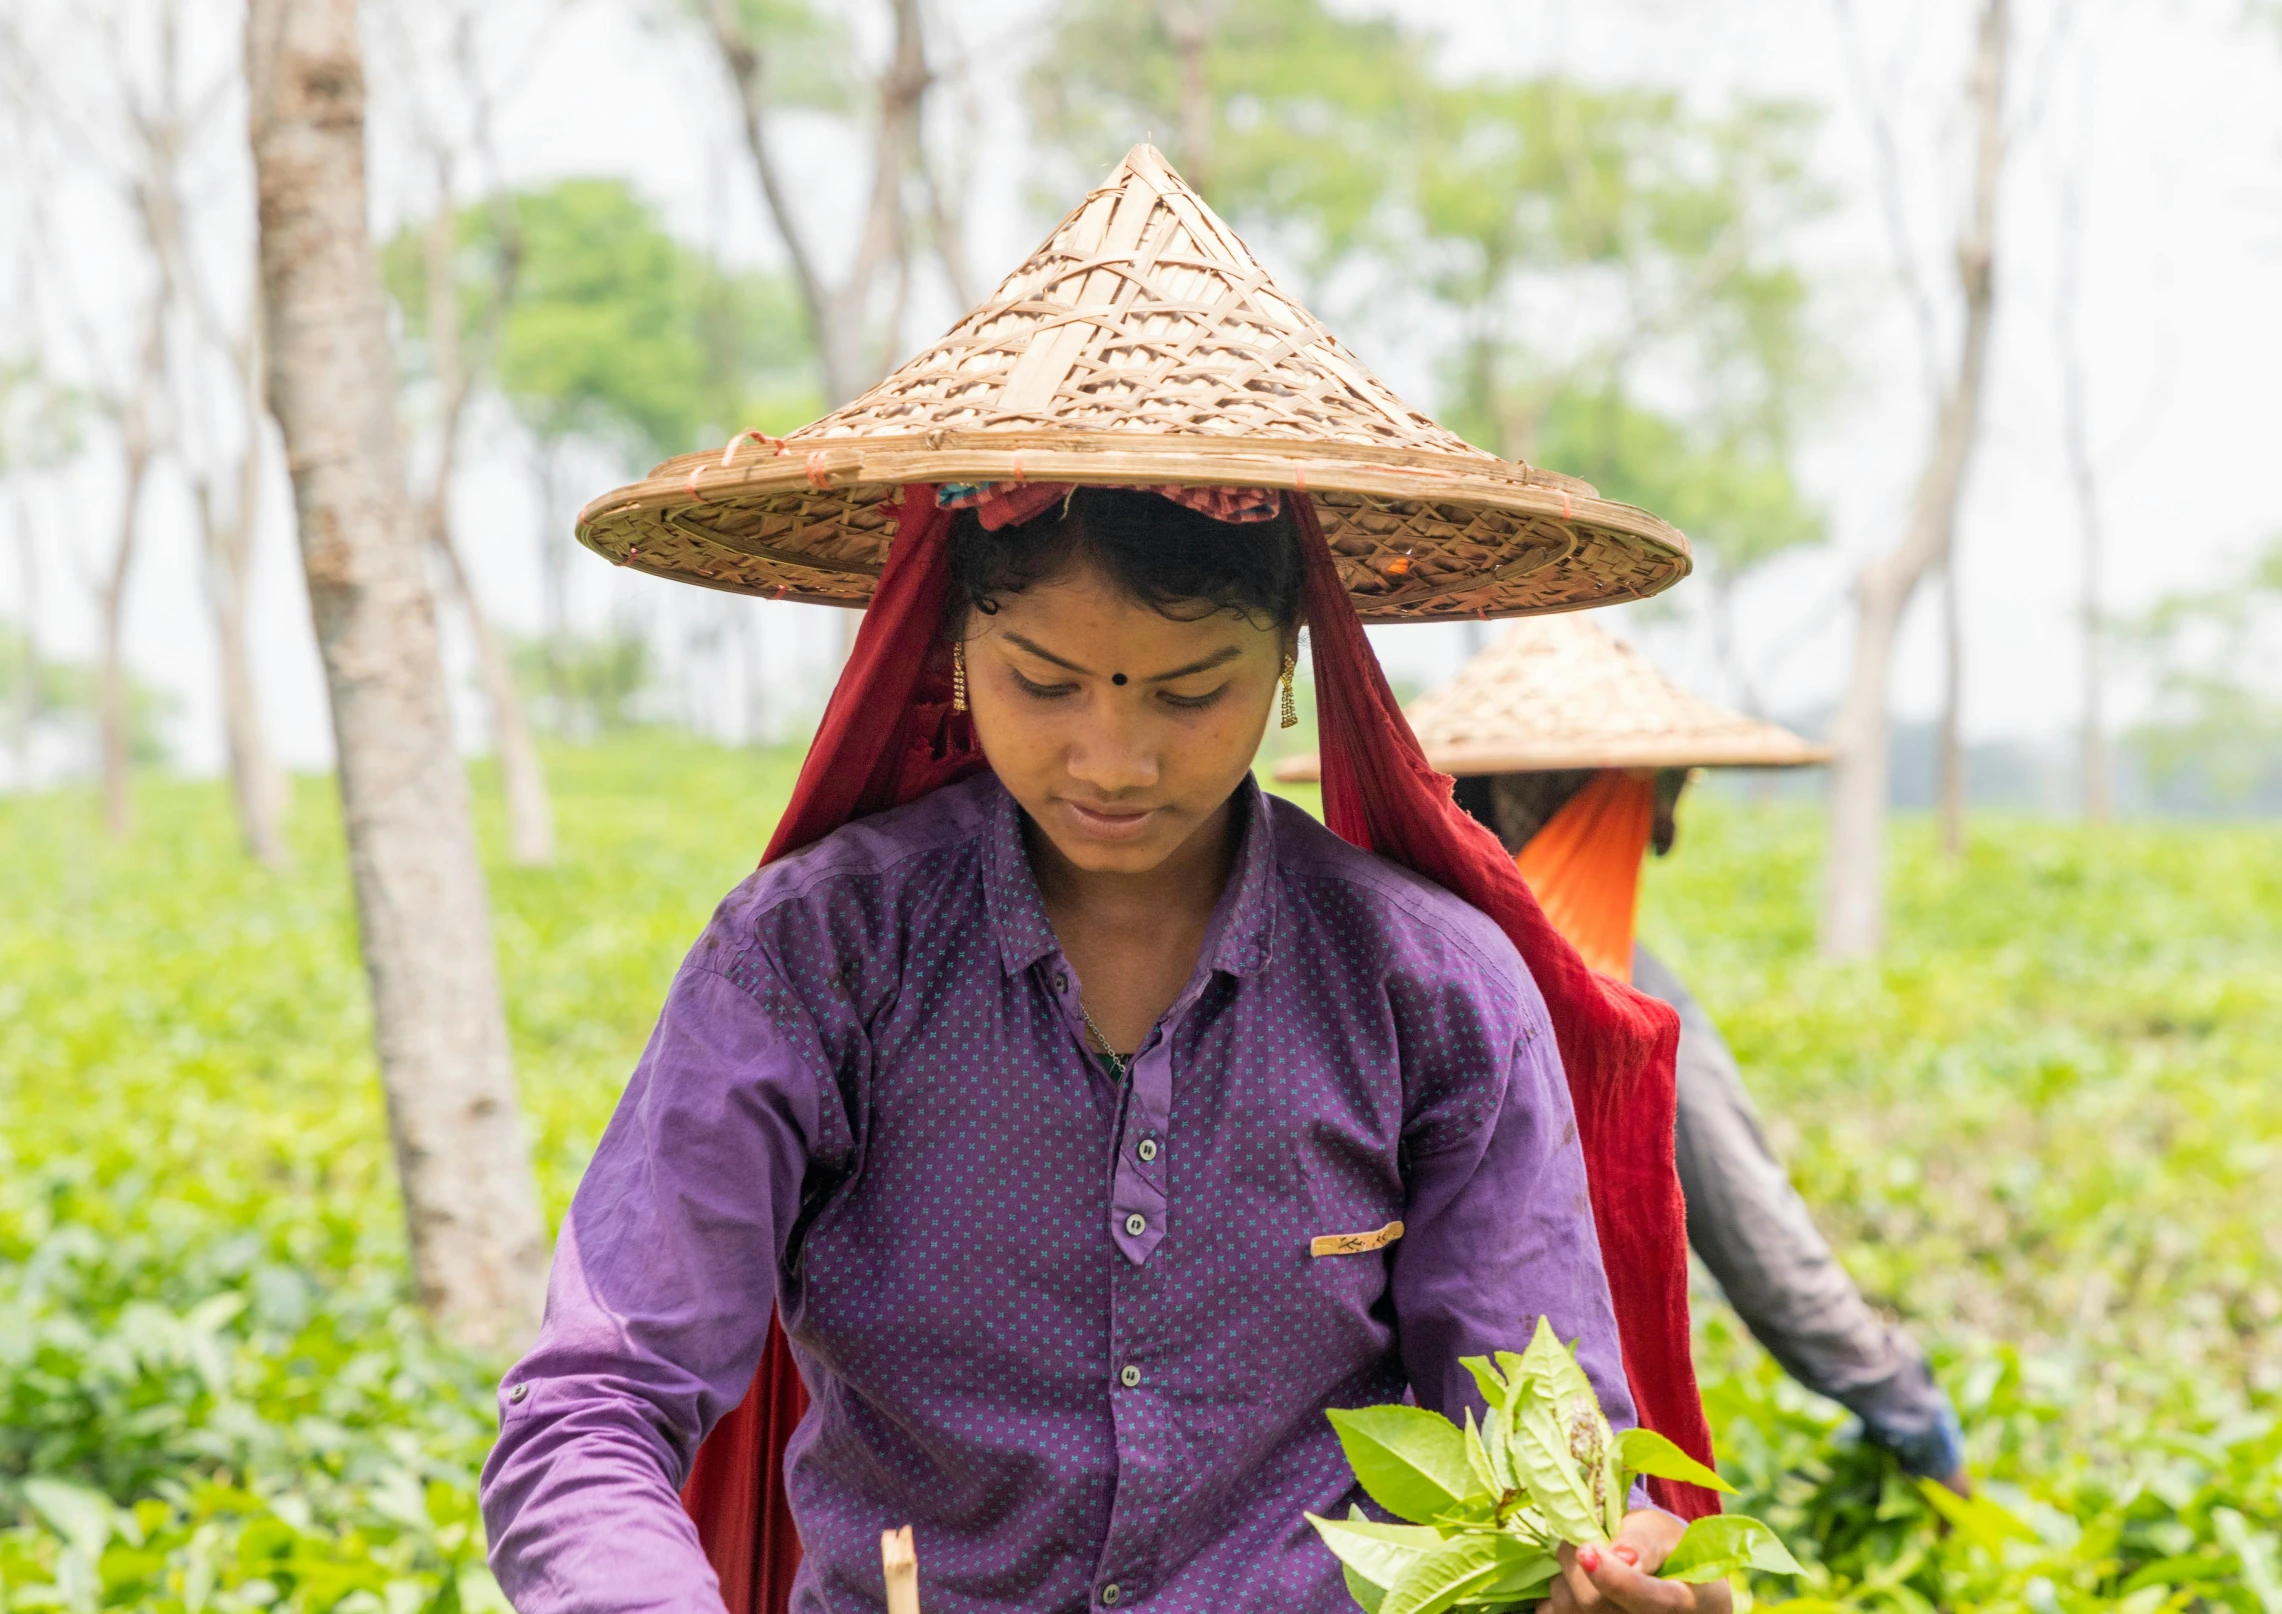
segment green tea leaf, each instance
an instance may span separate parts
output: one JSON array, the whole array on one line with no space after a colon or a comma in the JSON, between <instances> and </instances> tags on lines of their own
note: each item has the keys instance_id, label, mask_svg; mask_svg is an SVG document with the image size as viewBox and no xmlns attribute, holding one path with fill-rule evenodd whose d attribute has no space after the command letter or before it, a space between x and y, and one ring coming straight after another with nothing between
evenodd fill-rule
<instances>
[{"instance_id":1,"label":"green tea leaf","mask_svg":"<svg viewBox=\"0 0 2282 1614\"><path fill-rule=\"evenodd\" d=\"M1597 1544L1610 1538L1606 1514L1622 1500L1613 1496L1609 1468L1611 1437L1589 1381L1543 1317L1521 1361L1509 1448L1512 1469L1558 1538L1576 1544Z\"/></svg>"},{"instance_id":2,"label":"green tea leaf","mask_svg":"<svg viewBox=\"0 0 2282 1614\"><path fill-rule=\"evenodd\" d=\"M1444 1538L1434 1529L1422 1526L1385 1524L1367 1519L1357 1510L1345 1521L1328 1520L1311 1514L1306 1517L1347 1571L1351 1589L1358 1578L1381 1596L1423 1558L1440 1549ZM1377 1604L1358 1595L1358 1601L1374 1609Z\"/></svg>"},{"instance_id":3,"label":"green tea leaf","mask_svg":"<svg viewBox=\"0 0 2282 1614\"><path fill-rule=\"evenodd\" d=\"M1351 1565L1342 1564L1343 1577L1351 1597L1368 1614L1380 1614L1387 1593L1385 1588L1366 1579Z\"/></svg>"},{"instance_id":4,"label":"green tea leaf","mask_svg":"<svg viewBox=\"0 0 2282 1614\"><path fill-rule=\"evenodd\" d=\"M1523 1545L1523 1550L1505 1549L1510 1564L1494 1579L1469 1596L1466 1602L1501 1607L1513 1602L1538 1598L1559 1573L1559 1561L1553 1553Z\"/></svg>"},{"instance_id":5,"label":"green tea leaf","mask_svg":"<svg viewBox=\"0 0 2282 1614\"><path fill-rule=\"evenodd\" d=\"M1719 1580L1748 1568L1774 1574L1798 1575L1802 1569L1772 1529L1761 1521L1744 1515L1719 1515L1693 1520L1658 1573L1660 1577L1695 1584Z\"/></svg>"},{"instance_id":6,"label":"green tea leaf","mask_svg":"<svg viewBox=\"0 0 2282 1614\"><path fill-rule=\"evenodd\" d=\"M1462 1357L1460 1362L1473 1376L1479 1391L1488 1407L1494 1409L1504 1407L1510 1395L1510 1383L1483 1357Z\"/></svg>"},{"instance_id":7,"label":"green tea leaf","mask_svg":"<svg viewBox=\"0 0 2282 1614\"><path fill-rule=\"evenodd\" d=\"M1499 1474L1489 1454L1470 1408L1466 1410L1463 1434L1470 1469L1483 1491L1494 1498L1509 1487Z\"/></svg>"},{"instance_id":8,"label":"green tea leaf","mask_svg":"<svg viewBox=\"0 0 2282 1614\"><path fill-rule=\"evenodd\" d=\"M1448 1420L1423 1408L1391 1404L1327 1412L1358 1482L1376 1502L1399 1517L1423 1525L1482 1490L1474 1476L1463 1434Z\"/></svg>"},{"instance_id":9,"label":"green tea leaf","mask_svg":"<svg viewBox=\"0 0 2282 1614\"><path fill-rule=\"evenodd\" d=\"M1496 1534L1469 1534L1447 1539L1437 1551L1421 1559L1389 1591L1377 1614L1440 1614L1462 1600L1475 1595L1502 1576L1513 1563L1513 1550Z\"/></svg>"},{"instance_id":10,"label":"green tea leaf","mask_svg":"<svg viewBox=\"0 0 2282 1614\"><path fill-rule=\"evenodd\" d=\"M1736 1489L1712 1469L1696 1461L1667 1438L1646 1428L1633 1428L1615 1437L1616 1489L1627 1490L1633 1476L1643 1474L1689 1483L1732 1495Z\"/></svg>"},{"instance_id":11,"label":"green tea leaf","mask_svg":"<svg viewBox=\"0 0 2282 1614\"><path fill-rule=\"evenodd\" d=\"M2243 1514L2231 1507L2214 1507L2211 1516L2220 1542L2236 1556L2246 1586L2266 1614L2282 1614L2282 1577L2277 1576L2266 1542L2252 1530Z\"/></svg>"},{"instance_id":12,"label":"green tea leaf","mask_svg":"<svg viewBox=\"0 0 2282 1614\"><path fill-rule=\"evenodd\" d=\"M37 1514L73 1548L90 1559L99 1558L119 1522L118 1510L106 1495L83 1486L47 1478L29 1478L22 1485L23 1496Z\"/></svg>"},{"instance_id":13,"label":"green tea leaf","mask_svg":"<svg viewBox=\"0 0 2282 1614\"><path fill-rule=\"evenodd\" d=\"M1961 1497L1933 1480L1919 1480L1919 1490L1929 1503L1959 1535L1997 1556L2008 1539L2032 1543L2039 1540L2034 1531L2010 1511L1985 1496Z\"/></svg>"}]
</instances>

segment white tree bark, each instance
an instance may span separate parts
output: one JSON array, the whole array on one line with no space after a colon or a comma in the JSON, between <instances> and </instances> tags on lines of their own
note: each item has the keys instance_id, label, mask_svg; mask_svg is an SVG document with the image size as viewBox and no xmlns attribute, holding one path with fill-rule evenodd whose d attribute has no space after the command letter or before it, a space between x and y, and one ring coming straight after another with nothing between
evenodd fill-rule
<instances>
[{"instance_id":1,"label":"white tree bark","mask_svg":"<svg viewBox=\"0 0 2282 1614\"><path fill-rule=\"evenodd\" d=\"M418 1296L448 1333L479 1349L515 1347L535 1323L545 1274L545 1236L517 1101L485 891L471 827L464 769L453 749L434 610L406 485L383 295L369 239L363 150L365 90L354 0L251 0L247 20L247 68L273 403L292 471L304 568L333 714L342 801L384 1089L402 1185Z\"/></svg>"},{"instance_id":2,"label":"white tree bark","mask_svg":"<svg viewBox=\"0 0 2282 1614\"><path fill-rule=\"evenodd\" d=\"M1858 621L1850 679L1833 726L1829 837L1821 931L1824 955L1841 959L1869 956L1883 944L1885 911L1885 826L1890 776L1890 680L1895 640L1906 608L1927 571L1947 561L1978 427L1994 308L1994 261L1997 202L2004 157L2003 115L2009 0L1983 0L1971 85L1976 127L1973 206L1956 258L1966 317L1954 377L1944 396L1929 454L1916 488L1903 541L1868 567L1858 583Z\"/></svg>"},{"instance_id":3,"label":"white tree bark","mask_svg":"<svg viewBox=\"0 0 2282 1614\"><path fill-rule=\"evenodd\" d=\"M120 436L122 459L121 505L116 541L98 591L100 634L98 736L104 819L108 834L123 840L132 830L129 690L124 647L124 612L138 544L141 499L158 446L156 414L163 404L163 301L154 291L148 307L135 376L112 410Z\"/></svg>"},{"instance_id":4,"label":"white tree bark","mask_svg":"<svg viewBox=\"0 0 2282 1614\"><path fill-rule=\"evenodd\" d=\"M229 775L243 844L249 855L267 867L281 867L285 861L284 825L290 785L269 741L253 670L249 624L253 562L262 477L262 442L265 419L261 336L262 308L258 275L235 354L241 413L234 502L226 512L219 508L212 475L203 469L193 477L204 540L206 590L215 625Z\"/></svg>"}]
</instances>

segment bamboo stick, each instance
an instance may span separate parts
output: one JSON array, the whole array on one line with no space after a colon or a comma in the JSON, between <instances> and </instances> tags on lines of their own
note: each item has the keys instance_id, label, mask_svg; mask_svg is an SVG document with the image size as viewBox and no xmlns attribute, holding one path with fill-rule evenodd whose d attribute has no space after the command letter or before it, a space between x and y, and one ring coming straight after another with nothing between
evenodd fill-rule
<instances>
[{"instance_id":1,"label":"bamboo stick","mask_svg":"<svg viewBox=\"0 0 2282 1614\"><path fill-rule=\"evenodd\" d=\"M911 1527L882 1532L881 1542L887 1614L920 1614L915 1546Z\"/></svg>"}]
</instances>

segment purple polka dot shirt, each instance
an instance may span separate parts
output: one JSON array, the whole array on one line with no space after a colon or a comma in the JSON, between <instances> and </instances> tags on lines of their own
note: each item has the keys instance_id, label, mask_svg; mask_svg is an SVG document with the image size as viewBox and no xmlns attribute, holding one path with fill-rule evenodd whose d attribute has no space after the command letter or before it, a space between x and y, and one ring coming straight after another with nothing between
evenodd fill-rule
<instances>
[{"instance_id":1,"label":"purple polka dot shirt","mask_svg":"<svg viewBox=\"0 0 2282 1614\"><path fill-rule=\"evenodd\" d=\"M563 1223L542 1334L502 1387L502 1432L482 1482L494 1569L522 1614L722 1607L678 1491L702 1436L746 1391L776 1303L814 1402L788 1453L789 1493L807 1553L792 1606L800 1614L882 1608L879 1532L914 1525L926 1614L1117 1609L1295 1614L1351 1608L1337 1564L1302 1519L1358 1500L1324 1409L1414 1398L1454 1416L1477 1400L1459 1357L1524 1345L1540 1313L1572 1340L1615 1425L1632 1423L1564 1079L1541 997L1506 937L1471 907L1245 785L1240 849L1191 980L1117 1082L1089 1052L1077 980L1050 930L1012 798L987 774L843 830L756 873L727 898L690 955Z\"/></svg>"}]
</instances>

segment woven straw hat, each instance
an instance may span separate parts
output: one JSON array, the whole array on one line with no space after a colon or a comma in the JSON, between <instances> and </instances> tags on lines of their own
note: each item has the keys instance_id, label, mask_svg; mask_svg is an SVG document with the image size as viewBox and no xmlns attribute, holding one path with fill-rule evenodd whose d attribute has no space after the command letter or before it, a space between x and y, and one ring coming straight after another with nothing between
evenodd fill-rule
<instances>
[{"instance_id":1,"label":"woven straw hat","mask_svg":"<svg viewBox=\"0 0 2282 1614\"><path fill-rule=\"evenodd\" d=\"M1792 766L1826 761L1830 752L1780 727L1705 701L1671 682L1637 651L1580 617L1558 617L1516 624L1450 681L1417 700L1406 714L1431 763L1441 772L1463 775L1611 767ZM1274 770L1280 780L1314 780L1321 775L1316 754L1289 758Z\"/></svg>"},{"instance_id":2,"label":"woven straw hat","mask_svg":"<svg viewBox=\"0 0 2282 1614\"><path fill-rule=\"evenodd\" d=\"M1153 148L1143 144L1053 232L1040 249L940 340L854 401L781 440L746 433L724 451L681 456L587 506L579 518L580 541L620 565L728 591L851 606L867 600L892 538L891 502L905 483L1052 482L1258 486L1312 495L1346 583L1365 621L1395 622L1559 611L1656 594L1688 573L1689 547L1677 530L1647 512L1599 498L1588 483L1486 454L1402 403L1275 281Z\"/></svg>"}]
</instances>

